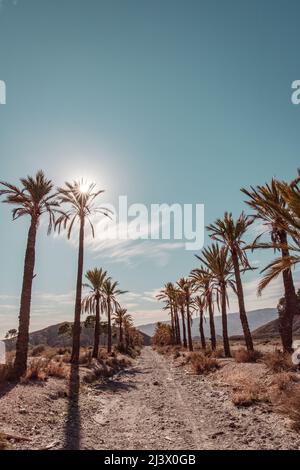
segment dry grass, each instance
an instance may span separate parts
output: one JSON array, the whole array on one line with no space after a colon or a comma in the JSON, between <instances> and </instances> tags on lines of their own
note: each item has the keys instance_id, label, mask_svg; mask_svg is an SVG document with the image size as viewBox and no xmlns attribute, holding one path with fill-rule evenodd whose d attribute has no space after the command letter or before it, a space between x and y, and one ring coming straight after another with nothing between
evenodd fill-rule
<instances>
[{"instance_id":1,"label":"dry grass","mask_svg":"<svg viewBox=\"0 0 300 470\"><path fill-rule=\"evenodd\" d=\"M199 352L194 352L189 354L187 358L187 360L190 364L193 372L198 375L207 374L211 372L215 371L220 368L220 366L216 358L212 357L205 356L205 355Z\"/></svg>"},{"instance_id":2,"label":"dry grass","mask_svg":"<svg viewBox=\"0 0 300 470\"><path fill-rule=\"evenodd\" d=\"M7 439L6 435L0 432L0 451L3 450L9 450L10 448L10 446Z\"/></svg>"},{"instance_id":3,"label":"dry grass","mask_svg":"<svg viewBox=\"0 0 300 470\"><path fill-rule=\"evenodd\" d=\"M239 348L238 350L234 351L233 355L236 362L239 363L254 363L258 361L262 356L261 352L256 350L252 351L249 351L245 348Z\"/></svg>"},{"instance_id":4,"label":"dry grass","mask_svg":"<svg viewBox=\"0 0 300 470\"><path fill-rule=\"evenodd\" d=\"M268 353L263 356L262 361L264 362L271 372L278 373L285 371L293 371L297 370L297 366L292 363L292 360L290 354L284 353L279 350L275 350L275 351Z\"/></svg>"},{"instance_id":5,"label":"dry grass","mask_svg":"<svg viewBox=\"0 0 300 470\"><path fill-rule=\"evenodd\" d=\"M42 357L37 359L32 359L29 363L27 370L23 377L21 379L21 383L26 384L32 381L37 381L44 382L50 377L63 378L61 379L69 378L69 368L62 362L64 361L51 360Z\"/></svg>"},{"instance_id":6,"label":"dry grass","mask_svg":"<svg viewBox=\"0 0 300 470\"><path fill-rule=\"evenodd\" d=\"M246 407L250 406L259 402L269 402L270 400L266 389L261 383L245 379L243 380L241 379L239 383L233 388L232 397L232 401L235 406L240 407Z\"/></svg>"},{"instance_id":7,"label":"dry grass","mask_svg":"<svg viewBox=\"0 0 300 470\"><path fill-rule=\"evenodd\" d=\"M292 389L287 391L285 396L282 398L280 403L278 407L278 410L289 417L292 422L293 429L299 432L300 430L300 387L298 386Z\"/></svg>"}]
</instances>

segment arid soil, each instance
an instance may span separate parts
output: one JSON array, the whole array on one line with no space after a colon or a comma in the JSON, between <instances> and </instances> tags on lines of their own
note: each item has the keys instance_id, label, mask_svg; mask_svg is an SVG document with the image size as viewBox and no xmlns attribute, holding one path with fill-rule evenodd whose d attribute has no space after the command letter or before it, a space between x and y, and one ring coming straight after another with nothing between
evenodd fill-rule
<instances>
[{"instance_id":1,"label":"arid soil","mask_svg":"<svg viewBox=\"0 0 300 470\"><path fill-rule=\"evenodd\" d=\"M179 367L174 360L160 355L149 347L145 347L132 366L109 379L102 379L90 385L79 385L77 370L72 370L73 392L68 391L65 380L51 379L40 385L17 385L0 392L0 431L11 436L10 442L11 448L24 449L138 449L167 450L178 449L300 449L300 435L291 429L287 419L273 412L270 404L262 403L246 408L236 408L231 401L229 386L224 380L222 371L206 376L191 375L184 367Z\"/></svg>"}]
</instances>

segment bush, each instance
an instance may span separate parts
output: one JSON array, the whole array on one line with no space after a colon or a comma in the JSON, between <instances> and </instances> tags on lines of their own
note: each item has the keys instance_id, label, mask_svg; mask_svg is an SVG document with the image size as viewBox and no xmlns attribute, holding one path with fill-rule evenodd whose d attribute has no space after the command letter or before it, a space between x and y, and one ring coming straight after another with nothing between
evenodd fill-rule
<instances>
[{"instance_id":1,"label":"bush","mask_svg":"<svg viewBox=\"0 0 300 470\"><path fill-rule=\"evenodd\" d=\"M269 402L270 399L264 386L260 385L258 382L252 381L247 378L243 378L245 379L239 381L238 385L236 385L233 389L232 397L232 401L235 406L242 407L247 407L259 402Z\"/></svg>"},{"instance_id":2,"label":"bush","mask_svg":"<svg viewBox=\"0 0 300 470\"><path fill-rule=\"evenodd\" d=\"M293 429L299 432L300 430L300 387L298 386L291 389L287 390L286 395L281 397L281 401L279 407L279 411L288 416L291 420Z\"/></svg>"},{"instance_id":3,"label":"bush","mask_svg":"<svg viewBox=\"0 0 300 470\"><path fill-rule=\"evenodd\" d=\"M248 351L247 349L243 348L239 348L239 349L235 351L233 355L236 362L239 363L254 363L258 361L262 356L261 352L256 350L252 351Z\"/></svg>"},{"instance_id":4,"label":"bush","mask_svg":"<svg viewBox=\"0 0 300 470\"><path fill-rule=\"evenodd\" d=\"M46 380L48 376L46 370L47 364L47 360L44 358L39 358L41 359L32 360L29 364L27 368L26 372L21 379L21 383L25 384L29 382L30 381L44 381Z\"/></svg>"},{"instance_id":5,"label":"bush","mask_svg":"<svg viewBox=\"0 0 300 470\"><path fill-rule=\"evenodd\" d=\"M217 370L220 366L216 358L206 356L201 353L197 352L192 352L188 357L188 361L191 365L191 367L195 374L199 375L202 374L206 374L213 371Z\"/></svg>"},{"instance_id":6,"label":"bush","mask_svg":"<svg viewBox=\"0 0 300 470\"><path fill-rule=\"evenodd\" d=\"M6 435L2 433L0 433L0 451L2 450L6 450L10 449L10 447L8 443Z\"/></svg>"},{"instance_id":7,"label":"bush","mask_svg":"<svg viewBox=\"0 0 300 470\"><path fill-rule=\"evenodd\" d=\"M248 386L242 389L235 390L232 395L232 401L235 406L242 407L247 407L252 405L260 401L260 390L258 386L257 385L249 384Z\"/></svg>"},{"instance_id":8,"label":"bush","mask_svg":"<svg viewBox=\"0 0 300 470\"><path fill-rule=\"evenodd\" d=\"M292 360L290 354L281 352L282 351L276 350L274 352L265 354L262 360L271 371L275 373L279 373L285 371L292 371L297 370L297 366L292 363Z\"/></svg>"},{"instance_id":9,"label":"bush","mask_svg":"<svg viewBox=\"0 0 300 470\"><path fill-rule=\"evenodd\" d=\"M33 359L28 365L27 370L21 379L21 383L26 384L31 381L38 381L42 382L47 381L48 377L67 378L69 377L69 368L61 361L49 360L46 358Z\"/></svg>"},{"instance_id":10,"label":"bush","mask_svg":"<svg viewBox=\"0 0 300 470\"><path fill-rule=\"evenodd\" d=\"M44 353L46 349L45 345L37 345L39 346L35 346L31 351L31 356L35 357L38 356L42 355L42 353Z\"/></svg>"},{"instance_id":11,"label":"bush","mask_svg":"<svg viewBox=\"0 0 300 470\"><path fill-rule=\"evenodd\" d=\"M4 365L0 365L0 385L2 385L6 382L8 382L14 379L14 375L13 364L14 363L10 362L9 363Z\"/></svg>"}]
</instances>

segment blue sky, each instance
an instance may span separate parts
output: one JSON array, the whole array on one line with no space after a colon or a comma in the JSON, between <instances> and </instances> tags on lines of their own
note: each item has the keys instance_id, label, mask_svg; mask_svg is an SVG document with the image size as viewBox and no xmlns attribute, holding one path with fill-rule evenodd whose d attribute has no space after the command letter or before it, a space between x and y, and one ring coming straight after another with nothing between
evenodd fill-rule
<instances>
[{"instance_id":1,"label":"blue sky","mask_svg":"<svg viewBox=\"0 0 300 470\"><path fill-rule=\"evenodd\" d=\"M57 184L83 176L106 190L102 201L116 204L119 195L127 194L129 203L204 203L206 224L230 209L236 215L245 207L240 187L264 183L274 176L284 179L293 179L298 165L300 108L291 104L291 82L300 78L300 59L298 54L300 5L298 1L195 0L2 0L0 10L0 79L5 80L7 88L7 104L0 107L0 179L17 182L18 177L33 173L41 167ZM142 244L138 242L117 246L90 244L85 261L85 268L101 265L130 293L123 299L139 324L164 318L152 294L164 283L186 274L197 264L193 254L178 246L163 246L155 241ZM31 329L72 318L76 272L76 247L64 238L48 237L42 224L39 234ZM0 336L9 328L16 327L28 221L12 222L8 206L2 205L0 209L1 231ZM274 305L283 291L280 280L258 300L255 293L257 273L245 277L246 300L249 309ZM252 260L262 266L272 255L254 253ZM233 301L231 311L237 309Z\"/></svg>"}]
</instances>

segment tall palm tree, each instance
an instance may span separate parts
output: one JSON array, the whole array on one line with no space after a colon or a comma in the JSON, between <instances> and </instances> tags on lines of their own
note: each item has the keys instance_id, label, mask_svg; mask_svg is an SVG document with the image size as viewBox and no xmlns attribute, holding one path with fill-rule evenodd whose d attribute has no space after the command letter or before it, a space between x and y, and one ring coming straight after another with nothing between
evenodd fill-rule
<instances>
[{"instance_id":1,"label":"tall palm tree","mask_svg":"<svg viewBox=\"0 0 300 470\"><path fill-rule=\"evenodd\" d=\"M92 270L88 270L85 276L89 283L83 285L91 291L85 296L82 302L82 309L87 313L95 315L94 336L94 344L92 356L94 358L98 358L99 347L100 331L100 311L103 307L103 294L102 290L104 282L107 277L107 272L101 269L95 268Z\"/></svg>"},{"instance_id":2,"label":"tall palm tree","mask_svg":"<svg viewBox=\"0 0 300 470\"><path fill-rule=\"evenodd\" d=\"M204 330L204 311L206 307L206 300L204 295L197 295L194 300L195 304L195 307L198 309L199 313L199 331L201 342L202 349L206 350L206 342Z\"/></svg>"},{"instance_id":3,"label":"tall palm tree","mask_svg":"<svg viewBox=\"0 0 300 470\"><path fill-rule=\"evenodd\" d=\"M121 352L124 348L124 338L123 340L124 334L124 323L127 321L132 321L132 317L131 315L127 313L127 309L125 308L118 308L114 314L113 317L115 325L119 328L119 342L118 340L119 345L118 346Z\"/></svg>"},{"instance_id":4,"label":"tall palm tree","mask_svg":"<svg viewBox=\"0 0 300 470\"><path fill-rule=\"evenodd\" d=\"M33 277L35 277L34 273L35 263L35 252L37 233L40 221L44 213L49 217L48 230L49 234L55 221L55 213L59 211L59 204L52 191L53 187L52 181L47 179L42 171L38 171L34 177L20 178L21 188L5 182L0 182L0 185L5 189L0 189L0 196L5 196L3 202L12 205L17 206L12 210L13 220L27 215L30 219L30 224L27 239L27 244L25 257L19 316L19 324L17 341L16 346L16 355L14 365L14 371L16 378L20 378L26 370L27 366L30 314Z\"/></svg>"},{"instance_id":5,"label":"tall palm tree","mask_svg":"<svg viewBox=\"0 0 300 470\"><path fill-rule=\"evenodd\" d=\"M193 345L191 327L191 298L193 291L193 286L191 280L186 278L181 278L177 283L178 286L182 294L184 295L186 308L187 325L188 347L189 351L193 351Z\"/></svg>"},{"instance_id":6,"label":"tall palm tree","mask_svg":"<svg viewBox=\"0 0 300 470\"><path fill-rule=\"evenodd\" d=\"M76 295L74 317L73 342L72 346L71 363L77 364L79 360L80 348L80 332L81 334L80 318L82 298L82 283L83 273L84 251L85 225L87 221L92 231L92 235L94 238L94 228L91 220L91 216L100 213L108 217L108 210L95 206L95 200L104 190L95 190L96 186L93 182L88 186L83 180L71 183L66 182L64 187L58 188L59 199L60 203L66 205L66 211L56 221L56 225L59 233L62 228L67 230L67 237L71 237L72 231L76 222L79 222L79 240L78 253L77 272Z\"/></svg>"},{"instance_id":7,"label":"tall palm tree","mask_svg":"<svg viewBox=\"0 0 300 470\"><path fill-rule=\"evenodd\" d=\"M244 248L246 245L243 238L247 230L254 220L242 213L235 221L231 213L225 212L223 219L218 219L212 224L207 227L207 228L210 233L211 238L224 244L229 249L232 259L233 267L235 275L236 289L239 307L239 312L246 345L249 352L254 350L252 338L246 313L243 288L241 278L241 273L251 268Z\"/></svg>"},{"instance_id":8,"label":"tall palm tree","mask_svg":"<svg viewBox=\"0 0 300 470\"><path fill-rule=\"evenodd\" d=\"M192 270L190 277L196 289L200 289L205 300L205 304L207 307L209 314L209 321L211 338L211 346L212 350L216 350L216 336L214 318L213 293L213 277L211 271L203 266L199 268Z\"/></svg>"},{"instance_id":9,"label":"tall palm tree","mask_svg":"<svg viewBox=\"0 0 300 470\"><path fill-rule=\"evenodd\" d=\"M228 247L223 246L221 247L217 244L213 243L211 246L202 250L202 256L196 256L212 274L212 278L213 286L216 292L217 304L221 307L222 319L222 326L224 351L226 358L231 356L228 334L227 315L227 304L228 302L227 287L231 286L235 291L235 287L232 279L233 271L232 259L228 255Z\"/></svg>"},{"instance_id":10,"label":"tall palm tree","mask_svg":"<svg viewBox=\"0 0 300 470\"><path fill-rule=\"evenodd\" d=\"M158 300L164 301L168 310L169 308L171 319L171 324L173 340L175 344L180 344L180 335L179 322L177 304L177 295L175 287L173 283L169 282L169 283L165 284L164 288L160 291L158 295L156 296Z\"/></svg>"},{"instance_id":11,"label":"tall palm tree","mask_svg":"<svg viewBox=\"0 0 300 470\"><path fill-rule=\"evenodd\" d=\"M251 187L250 191L243 188L240 190L250 198L246 202L251 208L255 210L254 218L262 223L261 233L256 237L251 247L253 249L272 249L276 251L280 251L282 260L281 264L287 264L286 269L282 270L286 307L283 315L279 317L280 331L282 341L283 349L288 352L292 352L292 340L293 318L297 311L297 299L291 270L289 266L290 253L288 245L288 236L289 224L285 218L286 212L286 202L277 180L273 178L270 184L266 184L263 186ZM267 273L258 286L259 295L263 290L275 276L271 273L275 265L275 271L278 260L270 264L262 271ZM264 235L270 236L270 241L265 243L260 241Z\"/></svg>"},{"instance_id":12,"label":"tall palm tree","mask_svg":"<svg viewBox=\"0 0 300 470\"><path fill-rule=\"evenodd\" d=\"M108 353L111 353L112 347L112 331L111 318L113 312L120 308L120 305L117 300L117 296L125 293L128 291L123 291L118 288L118 281L112 281L110 277L104 281L103 286L103 293L105 301L105 306L107 314L108 322L107 320L108 326L108 336L107 349Z\"/></svg>"},{"instance_id":13,"label":"tall palm tree","mask_svg":"<svg viewBox=\"0 0 300 470\"><path fill-rule=\"evenodd\" d=\"M129 348L131 343L131 334L133 327L133 322L131 317L129 314L129 316L124 318L123 323L124 332L125 344L125 348L127 352Z\"/></svg>"}]
</instances>

